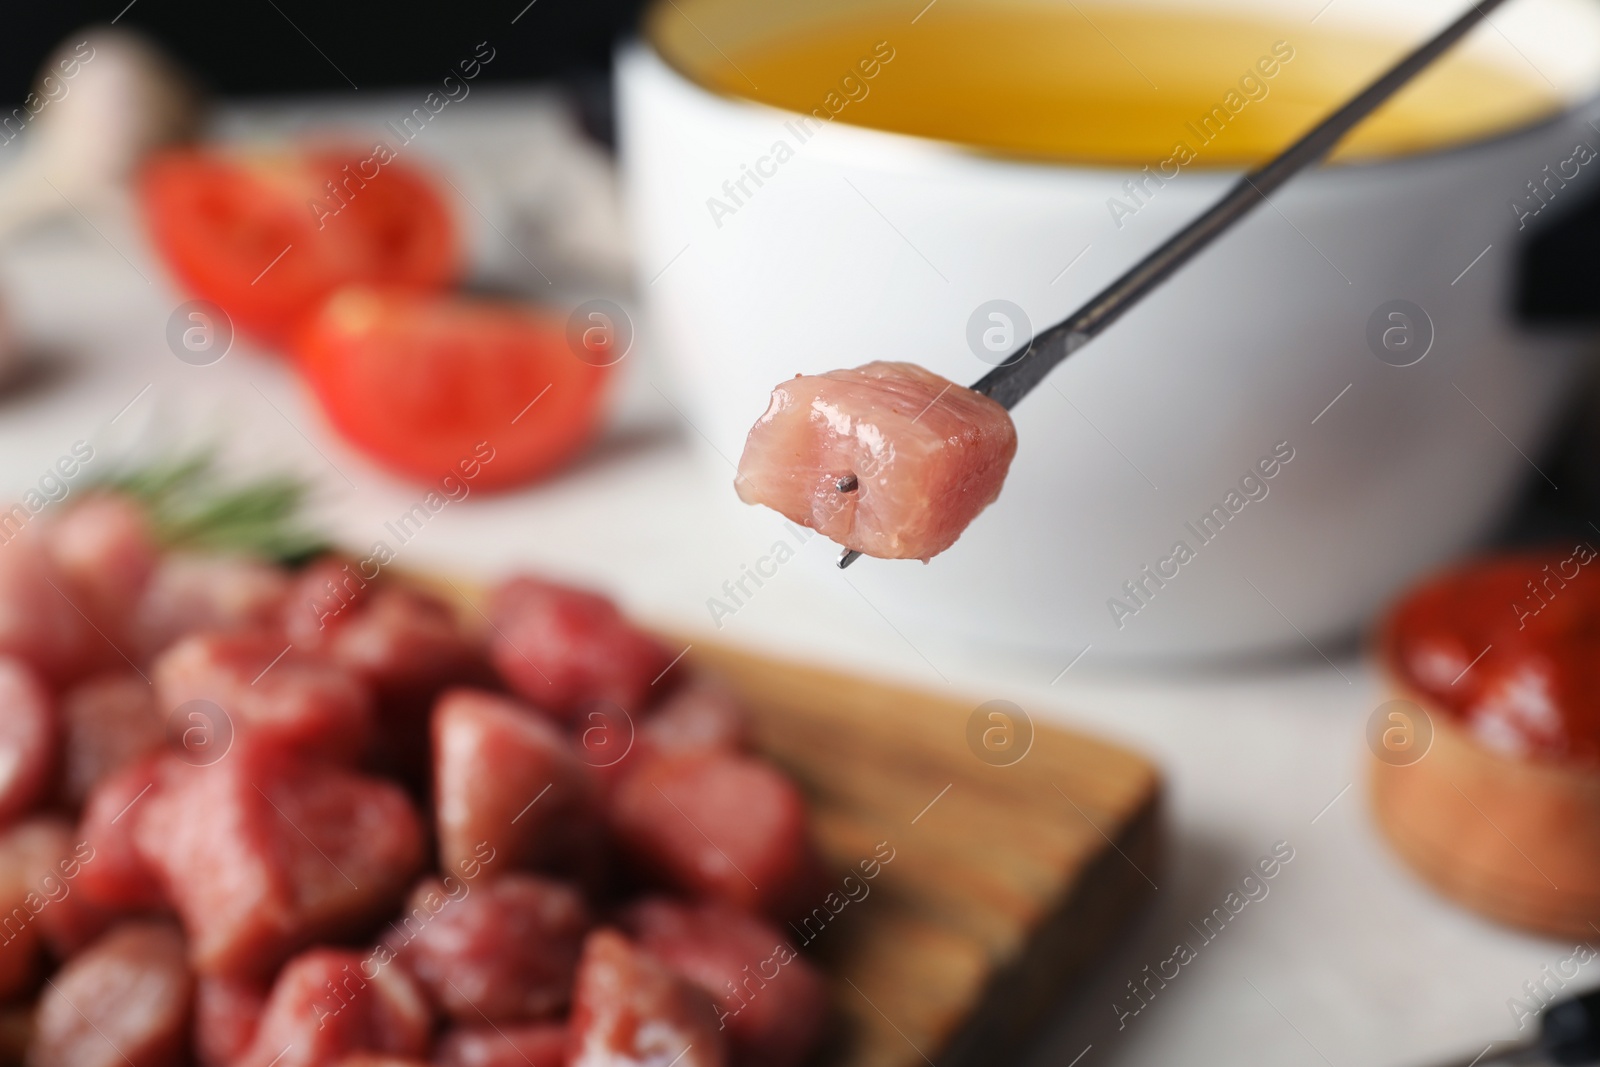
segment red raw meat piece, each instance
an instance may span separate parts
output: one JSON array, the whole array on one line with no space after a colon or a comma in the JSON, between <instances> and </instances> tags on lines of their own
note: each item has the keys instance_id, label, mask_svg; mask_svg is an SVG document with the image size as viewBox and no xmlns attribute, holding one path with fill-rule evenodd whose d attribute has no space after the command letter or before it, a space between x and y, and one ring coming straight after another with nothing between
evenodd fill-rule
<instances>
[{"instance_id":1,"label":"red raw meat piece","mask_svg":"<svg viewBox=\"0 0 1600 1067\"><path fill-rule=\"evenodd\" d=\"M564 1024L539 1023L513 1026L450 1029L440 1038L435 1048L434 1061L437 1067L565 1067L569 1032Z\"/></svg>"},{"instance_id":2,"label":"red raw meat piece","mask_svg":"<svg viewBox=\"0 0 1600 1067\"><path fill-rule=\"evenodd\" d=\"M43 885L43 875L62 876L66 873L58 864L71 850L68 828L55 818L30 819L0 833L0 1003L28 989L37 976L46 928L40 917L58 904L50 898L60 896L59 881Z\"/></svg>"},{"instance_id":3,"label":"red raw meat piece","mask_svg":"<svg viewBox=\"0 0 1600 1067\"><path fill-rule=\"evenodd\" d=\"M476 887L452 878L449 885L437 879L424 880L413 892L407 913L385 939L402 963L450 1017L459 1022L501 1022L537 1019L554 1015L566 1006L583 939L591 923L582 895L565 884L527 874L511 874Z\"/></svg>"},{"instance_id":4,"label":"red raw meat piece","mask_svg":"<svg viewBox=\"0 0 1600 1067\"><path fill-rule=\"evenodd\" d=\"M283 630L296 646L305 650L322 649L337 632L350 623L370 600L375 590L372 580L362 576L362 563L328 555L313 561L295 576L284 604L282 620Z\"/></svg>"},{"instance_id":5,"label":"red raw meat piece","mask_svg":"<svg viewBox=\"0 0 1600 1067\"><path fill-rule=\"evenodd\" d=\"M618 838L638 864L673 888L779 918L787 918L816 886L818 862L810 840L804 800L796 786L773 766L753 757L715 751L648 761L622 782L612 799L609 815Z\"/></svg>"},{"instance_id":6,"label":"red raw meat piece","mask_svg":"<svg viewBox=\"0 0 1600 1067\"><path fill-rule=\"evenodd\" d=\"M451 687L496 684L485 645L468 634L445 602L424 593L403 588L379 589L364 608L336 631L328 645L328 655L364 678L375 694L379 720L375 758L376 764L412 781L426 776L430 752L428 719L439 693Z\"/></svg>"},{"instance_id":7,"label":"red raw meat piece","mask_svg":"<svg viewBox=\"0 0 1600 1067\"><path fill-rule=\"evenodd\" d=\"M587 591L521 576L502 583L491 594L488 611L494 627L490 648L496 668L514 690L543 710L570 719L588 703L608 700L637 715L649 702L653 683L671 663L672 654L653 638L632 625L609 599Z\"/></svg>"},{"instance_id":8,"label":"red raw meat piece","mask_svg":"<svg viewBox=\"0 0 1600 1067\"><path fill-rule=\"evenodd\" d=\"M92 788L109 774L162 749L165 744L165 725L157 711L152 685L136 673L126 671L99 675L68 690L61 699L60 716L64 750L62 794L73 805L83 804Z\"/></svg>"},{"instance_id":9,"label":"red raw meat piece","mask_svg":"<svg viewBox=\"0 0 1600 1067\"><path fill-rule=\"evenodd\" d=\"M52 784L58 741L54 711L50 695L41 680L27 664L16 658L0 656L0 828L11 823L39 802Z\"/></svg>"},{"instance_id":10,"label":"red raw meat piece","mask_svg":"<svg viewBox=\"0 0 1600 1067\"><path fill-rule=\"evenodd\" d=\"M121 634L156 566L160 554L143 507L132 499L115 493L94 494L69 508L48 530L48 548L61 573L67 577L80 604L92 617L117 621Z\"/></svg>"},{"instance_id":11,"label":"red raw meat piece","mask_svg":"<svg viewBox=\"0 0 1600 1067\"><path fill-rule=\"evenodd\" d=\"M625 778L654 758L702 752L738 752L749 745L749 725L731 690L721 683L703 678L692 678L681 685L640 723L613 703L582 711L573 725L573 747L582 761L594 769L608 798Z\"/></svg>"},{"instance_id":12,"label":"red raw meat piece","mask_svg":"<svg viewBox=\"0 0 1600 1067\"><path fill-rule=\"evenodd\" d=\"M569 727L573 750L581 762L589 766L600 785L603 802L607 802L619 783L640 766L658 755L655 744L635 718L614 704L607 703L584 709Z\"/></svg>"},{"instance_id":13,"label":"red raw meat piece","mask_svg":"<svg viewBox=\"0 0 1600 1067\"><path fill-rule=\"evenodd\" d=\"M425 997L409 976L397 968L378 965L372 953L321 948L307 951L286 964L274 984L251 1046L231 1067L334 1067L355 1053L371 1053L424 1060L428 1052L432 1020Z\"/></svg>"},{"instance_id":14,"label":"red raw meat piece","mask_svg":"<svg viewBox=\"0 0 1600 1067\"><path fill-rule=\"evenodd\" d=\"M203 1067L229 1067L246 1052L254 1040L259 1020L267 1001L268 989L256 982L201 976L196 984L194 1040L196 1058Z\"/></svg>"},{"instance_id":15,"label":"red raw meat piece","mask_svg":"<svg viewBox=\"0 0 1600 1067\"><path fill-rule=\"evenodd\" d=\"M641 948L710 995L720 1005L719 1021L727 1033L732 1062L743 1067L798 1067L816 1045L827 1019L827 991L819 972L796 951L790 939L758 918L714 904L687 905L663 899L649 899L631 907L623 922Z\"/></svg>"},{"instance_id":16,"label":"red raw meat piece","mask_svg":"<svg viewBox=\"0 0 1600 1067\"><path fill-rule=\"evenodd\" d=\"M113 911L137 911L161 906L166 901L160 884L135 845L135 829L144 810L160 787L162 762L155 758L147 758L114 772L96 785L87 798L78 834L93 852L93 861L85 864L78 880L78 890L94 905Z\"/></svg>"},{"instance_id":17,"label":"red raw meat piece","mask_svg":"<svg viewBox=\"0 0 1600 1067\"><path fill-rule=\"evenodd\" d=\"M40 933L46 952L45 976L54 973L55 967L80 955L86 947L129 916L119 916L85 903L75 896L64 898L60 905L51 905L39 918ZM130 917L157 920L163 918L157 915Z\"/></svg>"},{"instance_id":18,"label":"red raw meat piece","mask_svg":"<svg viewBox=\"0 0 1600 1067\"><path fill-rule=\"evenodd\" d=\"M775 387L768 409L750 431L740 463L736 489L745 502L769 507L847 547L875 557L928 559L950 547L976 516L998 496L1016 449L1016 432L1009 415L999 403L907 362L874 362L855 369L794 378ZM840 492L836 485L850 475L858 480L855 492Z\"/></svg>"},{"instance_id":19,"label":"red raw meat piece","mask_svg":"<svg viewBox=\"0 0 1600 1067\"><path fill-rule=\"evenodd\" d=\"M134 635L143 658L148 660L180 638L196 632L225 632L276 628L291 580L286 571L267 562L243 557L175 552L162 558L135 612Z\"/></svg>"},{"instance_id":20,"label":"red raw meat piece","mask_svg":"<svg viewBox=\"0 0 1600 1067\"><path fill-rule=\"evenodd\" d=\"M655 751L664 754L678 754L717 749L735 751L746 748L749 738L749 728L745 714L736 697L724 683L698 676L683 684L642 724L641 733Z\"/></svg>"},{"instance_id":21,"label":"red raw meat piece","mask_svg":"<svg viewBox=\"0 0 1600 1067\"><path fill-rule=\"evenodd\" d=\"M359 1052L339 1060L336 1067L430 1067L430 1064L418 1059L365 1052Z\"/></svg>"},{"instance_id":22,"label":"red raw meat piece","mask_svg":"<svg viewBox=\"0 0 1600 1067\"><path fill-rule=\"evenodd\" d=\"M728 1062L714 1007L707 995L638 949L614 929L600 929L588 936L575 983L569 1067L721 1067Z\"/></svg>"},{"instance_id":23,"label":"red raw meat piece","mask_svg":"<svg viewBox=\"0 0 1600 1067\"><path fill-rule=\"evenodd\" d=\"M437 831L441 870L456 871L482 857L479 850L486 847L494 857L489 869L492 877L517 869L562 862L583 839L596 840L598 787L589 768L581 764L560 732L537 713L507 698L471 690L454 690L441 697L433 715Z\"/></svg>"},{"instance_id":24,"label":"red raw meat piece","mask_svg":"<svg viewBox=\"0 0 1600 1067\"><path fill-rule=\"evenodd\" d=\"M244 977L264 975L295 950L319 938L352 935L378 919L398 902L423 860L423 829L405 794L391 784L327 765L306 762L273 747L240 739L226 757L207 767L190 767L169 759L161 788L142 803L135 836L139 854L156 874L189 933L195 968L203 974Z\"/></svg>"},{"instance_id":25,"label":"red raw meat piece","mask_svg":"<svg viewBox=\"0 0 1600 1067\"><path fill-rule=\"evenodd\" d=\"M450 681L463 678L489 681L490 673L486 648L466 632L449 606L439 599L415 590L396 588L377 591L368 604L332 637L331 655L377 684L383 695L397 697L418 686L438 688Z\"/></svg>"},{"instance_id":26,"label":"red raw meat piece","mask_svg":"<svg viewBox=\"0 0 1600 1067\"><path fill-rule=\"evenodd\" d=\"M45 990L36 1012L36 1028L28 1053L28 1067L176 1067L185 1062L194 981L185 960L183 939L177 931L165 925L140 923L121 925L68 962Z\"/></svg>"},{"instance_id":27,"label":"red raw meat piece","mask_svg":"<svg viewBox=\"0 0 1600 1067\"><path fill-rule=\"evenodd\" d=\"M66 682L98 667L124 662L109 641L71 597L76 595L68 578L60 571L31 527L17 536L6 536L6 513L0 513L0 620L0 656L18 657L53 682Z\"/></svg>"},{"instance_id":28,"label":"red raw meat piece","mask_svg":"<svg viewBox=\"0 0 1600 1067\"><path fill-rule=\"evenodd\" d=\"M21 823L0 841L0 864L6 865L9 875L17 879L9 893L0 893L0 897L15 896L17 887L25 890L20 899L23 910L29 913L40 939L57 959L66 958L110 928L115 916L88 901L76 882L96 857L91 845L75 836L73 826L63 818L48 815ZM6 907L0 918L8 935L24 917L14 904Z\"/></svg>"},{"instance_id":29,"label":"red raw meat piece","mask_svg":"<svg viewBox=\"0 0 1600 1067\"><path fill-rule=\"evenodd\" d=\"M69 894L56 903L51 904L39 917L41 935L50 955L57 961L69 960L85 946L103 934L124 917L91 903L81 895L71 892L68 885Z\"/></svg>"},{"instance_id":30,"label":"red raw meat piece","mask_svg":"<svg viewBox=\"0 0 1600 1067\"><path fill-rule=\"evenodd\" d=\"M220 708L236 734L249 733L299 751L350 761L362 753L372 737L374 726L370 692L364 682L351 671L323 657L290 648L282 638L264 634L192 634L167 650L152 667L159 708L172 713L190 700L205 700ZM201 712L196 722L207 745L228 731ZM191 754L211 757L210 751Z\"/></svg>"},{"instance_id":31,"label":"red raw meat piece","mask_svg":"<svg viewBox=\"0 0 1600 1067\"><path fill-rule=\"evenodd\" d=\"M672 756L709 751L739 751L747 746L749 731L745 716L730 690L723 683L698 676L678 685L667 699L639 723L614 706L585 710L573 725L575 747L580 759L594 767L609 798L619 784L640 767L660 756Z\"/></svg>"}]
</instances>

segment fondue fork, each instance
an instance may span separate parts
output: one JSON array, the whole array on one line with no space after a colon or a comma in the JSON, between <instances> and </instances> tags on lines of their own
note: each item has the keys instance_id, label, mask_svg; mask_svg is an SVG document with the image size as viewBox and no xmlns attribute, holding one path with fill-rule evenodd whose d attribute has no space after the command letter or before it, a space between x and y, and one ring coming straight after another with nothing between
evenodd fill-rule
<instances>
[{"instance_id":1,"label":"fondue fork","mask_svg":"<svg viewBox=\"0 0 1600 1067\"><path fill-rule=\"evenodd\" d=\"M1043 380L1052 369L1096 337L1301 170L1329 155L1341 138L1471 30L1505 0L1480 0L1435 36L1409 54L1275 158L1245 174L1218 202L1116 279L1066 319L1040 333L1010 357L971 386L972 391L988 396L1009 410ZM835 488L843 494L860 488L855 474L840 479ZM849 567L862 553L847 548L838 561L839 568Z\"/></svg>"}]
</instances>

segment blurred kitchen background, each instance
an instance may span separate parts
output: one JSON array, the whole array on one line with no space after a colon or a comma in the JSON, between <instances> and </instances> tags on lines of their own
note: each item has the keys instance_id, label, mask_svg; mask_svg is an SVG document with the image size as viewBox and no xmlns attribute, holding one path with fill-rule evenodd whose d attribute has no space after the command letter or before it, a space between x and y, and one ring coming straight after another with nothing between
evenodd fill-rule
<instances>
[{"instance_id":1,"label":"blurred kitchen background","mask_svg":"<svg viewBox=\"0 0 1600 1067\"><path fill-rule=\"evenodd\" d=\"M230 97L315 93L350 88L339 68L366 90L416 86L451 68L463 49L492 33L516 44L483 77L486 83L604 79L616 40L634 27L641 0L598 0L585 4L386 4L358 2L338 5L264 4L258 8L224 9L198 2L134 3L122 7L69 1L19 9L0 48L0 91L10 106L20 105L46 55L72 32L88 26L114 24L150 35L211 91ZM337 65L318 56L318 47L339 60Z\"/></svg>"},{"instance_id":2,"label":"blurred kitchen background","mask_svg":"<svg viewBox=\"0 0 1600 1067\"><path fill-rule=\"evenodd\" d=\"M537 303L561 322L592 301L608 301L631 343L616 366L602 432L571 464L534 484L454 502L399 552L400 567L482 577L526 567L607 589L642 618L677 631L985 700L1011 699L1037 718L1080 724L1151 753L1167 773L1172 860L1152 911L1061 1011L1035 1062L1068 1064L1089 1044L1094 1062L1410 1063L1518 1036L1505 1002L1572 946L1502 928L1441 902L1383 847L1364 806L1365 724L1387 694L1362 645L1376 608L1404 582L1474 547L1592 538L1600 516L1600 410L1587 324L1600 317L1600 183L1577 183L1528 239L1479 263L1495 287L1467 296L1449 280L1486 243L1467 233L1436 266L1438 290L1582 352L1573 369L1508 422L1495 404L1518 390L1489 372L1435 445L1443 470L1460 434L1509 458L1472 519L1406 554L1373 590L1319 611L1312 586L1212 587L1200 576L1168 598L1184 622L1142 648L1097 627L1129 566L1107 562L1070 606L1004 602L1006 588L985 600L991 567L1026 583L1031 552L1064 566L1082 542L1017 504L982 519L945 579L974 591L969 604L923 582L911 563L893 573L866 559L846 576L831 569L837 550L733 499L737 442L711 422L693 358L664 359L658 338L686 331L644 307L650 289L669 294L704 246L654 232L643 254L617 162L616 58L636 32L639 0L520 0L452 5L169 0L102 5L71 1L9 10L0 37L0 116L20 107L57 49L90 38L102 49L65 96L0 148L0 499L22 499L80 439L109 465L202 448L241 474L289 469L312 482L315 519L359 555L426 491L341 438L289 364L242 334L215 363L186 362L171 344L173 315L192 298L155 253L125 180L146 144L188 133L186 117L167 125L143 104L143 51L113 70L118 30L151 42L202 100L197 129L221 142L370 141L486 42L495 58L414 144L415 160L436 173L465 240L467 288ZM1308 457L1282 481L1277 509L1239 555L1313 579L1325 562L1275 523L1295 510L1329 524L1355 506L1341 501L1324 516L1291 476L1358 484L1382 466L1317 469L1315 432L1383 449L1383 428L1409 416L1382 403L1392 372L1361 344L1361 328L1386 291L1346 307L1351 367L1330 370L1316 401L1284 432ZM1124 1032L1111 1006L1147 962L1165 958L1186 917L1205 913L1273 841L1291 841L1299 857L1266 903L1206 955L1204 976L1184 980ZM1131 500L1166 477L1154 464L1175 453L1108 391L1106 406L1067 388L1083 408L1053 407L1048 417L1122 480L1106 493ZM1090 491L1062 500L1146 562L1165 549L1181 519L1153 531L1107 511ZM47 190L27 159L52 137L96 160ZM738 295L708 290L703 305L726 312L707 332L761 318L775 335L791 327ZM1070 308L1116 265L1090 260L1049 298ZM1221 466L1235 478L1278 440L1228 438ZM630 90L692 118L715 105L669 99L646 70ZM632 143L672 140L693 156L705 131L650 125ZM882 174L917 177L925 157L910 149L881 161ZM746 577L781 541L797 559L756 582ZM734 136L729 173L762 149L759 131ZM1004 179L1044 203L1057 189L1031 172ZM890 193L852 226L904 218ZM1229 486L1200 479L1190 516ZM1401 524L1436 532L1426 501ZM1382 556L1385 546L1348 535L1346 549ZM823 351L809 371L861 361ZM1482 197L1498 211L1521 179ZM1049 253L1069 269L1082 240ZM725 251L728 274L760 270ZM917 264L886 229L871 236ZM1015 546L994 534L1032 523ZM1074 455L1039 455L1037 463L1060 467ZM1473 482L1475 470L1450 469L1450 482ZM1273 342L1292 354L1304 335ZM1053 320L1033 303L1035 328Z\"/></svg>"}]
</instances>

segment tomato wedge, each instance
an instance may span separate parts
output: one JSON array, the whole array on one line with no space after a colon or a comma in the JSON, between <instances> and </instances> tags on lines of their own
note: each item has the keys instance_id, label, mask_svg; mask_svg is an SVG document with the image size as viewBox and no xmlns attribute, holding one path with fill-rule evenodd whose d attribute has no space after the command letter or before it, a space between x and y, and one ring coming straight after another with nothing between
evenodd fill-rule
<instances>
[{"instance_id":1,"label":"tomato wedge","mask_svg":"<svg viewBox=\"0 0 1600 1067\"><path fill-rule=\"evenodd\" d=\"M317 150L255 156L182 148L155 156L140 173L139 194L147 226L166 263L188 289L224 308L237 327L270 344L288 340L295 326L337 289L351 283L377 283L428 290L449 286L461 272L460 242L446 202L427 175L393 158L361 151Z\"/></svg>"},{"instance_id":2,"label":"tomato wedge","mask_svg":"<svg viewBox=\"0 0 1600 1067\"><path fill-rule=\"evenodd\" d=\"M579 358L567 345L564 322L525 305L452 296L357 287L337 293L300 333L294 349L309 382L333 426L380 463L403 475L435 483L448 476L469 481L472 489L504 489L550 473L572 457L591 439L599 424L603 387L610 371Z\"/></svg>"}]
</instances>

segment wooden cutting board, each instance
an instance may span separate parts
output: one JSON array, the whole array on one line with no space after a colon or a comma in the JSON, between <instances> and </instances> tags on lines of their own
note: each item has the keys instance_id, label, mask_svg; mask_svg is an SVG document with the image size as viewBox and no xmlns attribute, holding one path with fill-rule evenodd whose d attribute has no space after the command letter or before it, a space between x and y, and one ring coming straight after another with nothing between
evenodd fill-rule
<instances>
[{"instance_id":1,"label":"wooden cutting board","mask_svg":"<svg viewBox=\"0 0 1600 1067\"><path fill-rule=\"evenodd\" d=\"M760 749L795 776L810 793L818 840L835 873L835 894L819 898L813 917L790 932L822 961L831 979L839 1027L821 1061L832 1067L961 1067L1003 1064L1025 1044L1041 1019L1151 895L1161 878L1160 778L1150 762L1126 749L1074 732L1034 723L1032 740L1019 759L1028 728L1018 716L994 720L969 702L761 657L695 638L688 659L730 681L749 705Z\"/></svg>"},{"instance_id":2,"label":"wooden cutting board","mask_svg":"<svg viewBox=\"0 0 1600 1067\"><path fill-rule=\"evenodd\" d=\"M820 892L811 919L793 928L794 942L817 956L831 981L837 1028L815 1063L820 1067L997 1067L1024 1047L1042 1019L1147 900L1161 879L1160 779L1152 764L1129 750L1082 734L1034 723L1031 737L1016 715L1010 725L973 713L978 704L742 652L703 637L673 635L692 666L716 673L733 685L748 706L758 747L800 781L810 796L814 829L833 874L834 896ZM19 1008L0 1011L0 1065L20 1064L29 1015Z\"/></svg>"}]
</instances>

